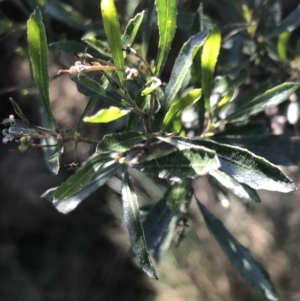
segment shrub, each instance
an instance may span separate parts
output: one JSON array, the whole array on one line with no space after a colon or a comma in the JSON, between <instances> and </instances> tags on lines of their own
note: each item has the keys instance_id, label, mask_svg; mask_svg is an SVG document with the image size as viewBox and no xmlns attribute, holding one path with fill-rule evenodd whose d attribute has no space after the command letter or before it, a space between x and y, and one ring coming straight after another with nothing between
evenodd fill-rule
<instances>
[{"instance_id":1,"label":"shrub","mask_svg":"<svg viewBox=\"0 0 300 301\"><path fill-rule=\"evenodd\" d=\"M96 145L95 152L61 185L45 192L44 196L60 210L66 213L73 209L93 192L113 178L121 179L120 191L123 204L125 222L130 234L131 254L136 257L143 270L151 277L158 279L149 252L153 251L154 259L159 263L165 243L170 243L169 235L174 233L176 224L184 223L179 239L183 239L187 222L187 214L193 197L197 203L206 224L232 263L246 280L259 289L271 300L277 300L277 295L264 269L251 255L228 231L220 220L213 215L195 195L193 189L193 180L199 177L210 177L214 189L224 192L229 191L247 203L257 203L261 201L256 191L262 189L287 193L295 189L295 185L275 164L286 165L298 163L291 152L293 141L286 136L268 134L263 124L253 121L267 109L280 105L298 90L299 83L295 81L294 73L297 69L298 51L289 49L289 38L292 32L299 24L299 7L283 20L278 22L274 1L263 7L259 6L253 13L245 4L240 11L233 8L233 19L246 25L231 32L224 24L215 22L204 14L201 5L196 13L177 13L177 1L151 1L147 10L137 13L121 32L116 8L113 0L102 0L100 6L107 43L87 33L97 30L96 25L85 25L74 11L69 12L59 3L49 1L48 6L57 10L54 15L70 26L82 29L86 33L81 43L68 40L57 41L49 46L56 50L78 53L79 60L68 69L59 70L58 74L67 73L76 84L78 91L90 99L75 129L71 134L64 131L57 123L52 113L49 96L48 45L41 11L44 7L36 8L27 23L28 45L33 76L43 102L44 111L43 120L49 125L43 127L31 124L15 101L11 99L15 112L19 119L9 118L3 122L8 128L4 133L3 142L19 140L18 152L25 152L43 146L47 160L54 173L58 173L65 144L71 141L86 142ZM81 135L82 122L99 124L111 122L121 118L124 125L123 132L106 134L100 142ZM137 186L145 188L153 184L153 177L166 179L160 189L161 199L152 205L145 218L141 219L140 206L146 202L135 193ZM162 81L161 76L169 54L177 26L188 34L189 38L182 46L174 63L167 84ZM154 63L147 60L148 47L155 8L159 39L157 58ZM109 106L90 116L91 110L99 100ZM143 33L137 44L133 43L143 23ZM101 74L100 80L93 79L93 74ZM35 142L44 139L42 145Z\"/></svg>"}]
</instances>

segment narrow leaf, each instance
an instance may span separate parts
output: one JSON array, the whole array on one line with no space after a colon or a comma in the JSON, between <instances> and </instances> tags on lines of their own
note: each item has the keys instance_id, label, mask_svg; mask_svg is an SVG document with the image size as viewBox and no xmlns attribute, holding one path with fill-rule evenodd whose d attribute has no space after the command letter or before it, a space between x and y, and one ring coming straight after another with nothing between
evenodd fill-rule
<instances>
[{"instance_id":1,"label":"narrow leaf","mask_svg":"<svg viewBox=\"0 0 300 301\"><path fill-rule=\"evenodd\" d=\"M125 223L129 231L133 252L136 254L138 261L142 267L143 271L150 277L158 280L155 269L149 255L147 248L142 225L140 219L139 207L136 196L127 171L125 171L122 176L122 186L121 190L122 196L124 213L124 217Z\"/></svg>"},{"instance_id":2,"label":"narrow leaf","mask_svg":"<svg viewBox=\"0 0 300 301\"><path fill-rule=\"evenodd\" d=\"M207 225L211 233L214 235L224 252L228 257L231 262L236 268L241 275L252 285L257 288L260 289L269 300L277 300L278 298L275 290L271 282L267 273L264 269L252 256L249 251L234 238L225 227L223 223L212 214L202 203L197 200L197 203Z\"/></svg>"},{"instance_id":3,"label":"narrow leaf","mask_svg":"<svg viewBox=\"0 0 300 301\"><path fill-rule=\"evenodd\" d=\"M81 127L83 123L83 120L90 111L96 104L98 102L98 98L96 97L90 97L90 98L82 114L81 115L77 124L77 129L75 130L79 133L80 133Z\"/></svg>"},{"instance_id":4,"label":"narrow leaf","mask_svg":"<svg viewBox=\"0 0 300 301\"><path fill-rule=\"evenodd\" d=\"M123 49L127 47L128 45L131 46L136 36L144 17L144 11L142 11L142 12L135 15L134 18L130 19L121 38L121 44Z\"/></svg>"},{"instance_id":5,"label":"narrow leaf","mask_svg":"<svg viewBox=\"0 0 300 301\"><path fill-rule=\"evenodd\" d=\"M211 112L210 99L211 94L213 78L217 61L219 54L221 46L221 35L220 31L216 25L212 31L211 31L204 44L201 55L201 80L204 99L206 109L210 115Z\"/></svg>"},{"instance_id":6,"label":"narrow leaf","mask_svg":"<svg viewBox=\"0 0 300 301\"><path fill-rule=\"evenodd\" d=\"M121 133L118 133L108 134L103 137L102 141L98 144L97 148L97 152L119 152L119 153L127 151L140 142L147 139L147 135L143 133L137 132L125 132Z\"/></svg>"},{"instance_id":7,"label":"narrow leaf","mask_svg":"<svg viewBox=\"0 0 300 301\"><path fill-rule=\"evenodd\" d=\"M150 101L150 95L146 95L142 94L143 90L140 90L135 100L136 104L141 110L146 111L146 109L148 109ZM129 115L126 127L126 131L133 131L138 124L140 121L141 123L141 118L135 112L131 111L129 114Z\"/></svg>"},{"instance_id":8,"label":"narrow leaf","mask_svg":"<svg viewBox=\"0 0 300 301\"><path fill-rule=\"evenodd\" d=\"M256 97L249 102L245 103L245 104L238 107L235 112L226 117L226 120L231 122L249 117L251 115L256 114L268 108L276 106L284 101L293 93L299 88L299 83L291 82L286 82L275 87L268 90L262 94Z\"/></svg>"},{"instance_id":9,"label":"narrow leaf","mask_svg":"<svg viewBox=\"0 0 300 301\"><path fill-rule=\"evenodd\" d=\"M207 173L212 170L218 169L220 165L218 159L213 151L210 151L204 148L192 148L184 150L172 152L172 153L162 157L149 161L144 162L133 166L135 168L156 177L165 178L179 177L180 179L190 177L196 177Z\"/></svg>"},{"instance_id":10,"label":"narrow leaf","mask_svg":"<svg viewBox=\"0 0 300 301\"><path fill-rule=\"evenodd\" d=\"M261 201L256 191L251 188L247 185L246 184L242 184L237 181L232 177L220 170L210 171L210 175L214 177L221 185L230 191L238 197L238 198L246 200L246 201L259 203Z\"/></svg>"},{"instance_id":11,"label":"narrow leaf","mask_svg":"<svg viewBox=\"0 0 300 301\"><path fill-rule=\"evenodd\" d=\"M73 195L66 199L58 202L56 200L53 196L55 192L55 189L49 190L42 196L46 197L50 201L55 203L56 208L60 211L64 213L68 213L74 209L85 199L93 193L100 187L104 185L109 179L117 174L118 170L123 166L114 160L112 160L103 164L95 174L93 178L84 186Z\"/></svg>"},{"instance_id":12,"label":"narrow leaf","mask_svg":"<svg viewBox=\"0 0 300 301\"><path fill-rule=\"evenodd\" d=\"M75 174L70 177L62 184L57 188L54 194L54 198L53 202L58 202L69 198L75 194L88 184L105 161L112 159L108 155L104 156L105 155L98 154L79 169Z\"/></svg>"},{"instance_id":13,"label":"narrow leaf","mask_svg":"<svg viewBox=\"0 0 300 301\"><path fill-rule=\"evenodd\" d=\"M122 100L117 98L113 93L104 88L104 87L94 80L93 80L85 75L80 75L80 77L76 76L71 77L71 78L77 85L77 90L81 93L89 97L92 97L105 102L111 105L113 105L119 107L128 108L129 106L126 102Z\"/></svg>"},{"instance_id":14,"label":"narrow leaf","mask_svg":"<svg viewBox=\"0 0 300 301\"><path fill-rule=\"evenodd\" d=\"M120 27L118 17L118 15L114 1L115 0L101 0L100 6L102 15L103 23L110 49L113 59L115 65L124 71L124 59L122 49L121 40ZM125 76L123 71L117 71L118 75L122 84L124 80Z\"/></svg>"},{"instance_id":15,"label":"narrow leaf","mask_svg":"<svg viewBox=\"0 0 300 301\"><path fill-rule=\"evenodd\" d=\"M272 191L289 192L296 189L295 185L293 183L279 168L263 158L255 155L246 149L225 144L222 144L209 140L190 139L181 137L175 137L171 139L174 140L195 145L203 146L216 152L221 164L220 170L226 173L239 182L249 185L252 189L264 189Z\"/></svg>"},{"instance_id":16,"label":"narrow leaf","mask_svg":"<svg viewBox=\"0 0 300 301\"><path fill-rule=\"evenodd\" d=\"M27 23L27 33L29 50L30 60L32 68L34 80L39 90L47 116L53 128L59 128L53 116L50 105L49 90L48 58L48 48L45 29L44 24L43 26L42 16L39 8L37 8L30 17L29 21Z\"/></svg>"},{"instance_id":17,"label":"narrow leaf","mask_svg":"<svg viewBox=\"0 0 300 301\"><path fill-rule=\"evenodd\" d=\"M98 100L98 96L91 96L84 110L79 119L77 126L77 131L79 134L83 120L86 115L89 114L90 110L94 107ZM96 89L99 89L106 94L107 92L107 88L109 84L109 83L108 79L104 76L101 78L100 85L101 87ZM98 86L98 83L96 83L96 86ZM122 104L125 103L121 101ZM78 89L78 84L77 87ZM109 73L108 71L107 73Z\"/></svg>"},{"instance_id":18,"label":"narrow leaf","mask_svg":"<svg viewBox=\"0 0 300 301\"><path fill-rule=\"evenodd\" d=\"M289 166L292 165L299 165L300 161L300 139L296 137L290 137L286 135L257 135L253 134L248 136L225 136L213 137L213 139L220 143L224 143L226 144L233 145L245 148L257 155L262 157L277 165Z\"/></svg>"},{"instance_id":19,"label":"narrow leaf","mask_svg":"<svg viewBox=\"0 0 300 301\"><path fill-rule=\"evenodd\" d=\"M175 34L176 30L177 6L178 0L165 0L167 1L156 0L155 3L157 11L158 24L159 34L159 38L158 53L156 63L155 75L158 76L160 75L162 71L168 56L168 54L171 48L171 44Z\"/></svg>"},{"instance_id":20,"label":"narrow leaf","mask_svg":"<svg viewBox=\"0 0 300 301\"><path fill-rule=\"evenodd\" d=\"M223 107L229 103L233 96L235 92L235 86L232 86L227 92L222 99L218 102L217 107L213 112L216 117L217 115L222 108Z\"/></svg>"},{"instance_id":21,"label":"narrow leaf","mask_svg":"<svg viewBox=\"0 0 300 301\"><path fill-rule=\"evenodd\" d=\"M82 120L85 122L94 123L107 123L118 119L128 114L130 112L127 110L122 110L117 107L111 107L107 109L102 109L92 116L86 117Z\"/></svg>"},{"instance_id":22,"label":"narrow leaf","mask_svg":"<svg viewBox=\"0 0 300 301\"><path fill-rule=\"evenodd\" d=\"M175 62L170 78L170 80L166 88L164 97L162 101L162 106L159 112L155 115L154 126L154 130L160 130L163 120L170 107L186 76L189 71L193 61L193 59L199 49L203 44L209 33L208 29L201 32L191 37L183 46Z\"/></svg>"},{"instance_id":23,"label":"narrow leaf","mask_svg":"<svg viewBox=\"0 0 300 301\"><path fill-rule=\"evenodd\" d=\"M202 89L194 89L185 96L177 100L173 101L169 110L165 116L163 123L162 131L166 130L166 129L176 116L181 113L186 109L197 102L201 97L202 93Z\"/></svg>"},{"instance_id":24,"label":"narrow leaf","mask_svg":"<svg viewBox=\"0 0 300 301\"><path fill-rule=\"evenodd\" d=\"M278 55L282 61L286 63L288 62L287 55L288 42L291 35L291 32L284 32L279 35L277 45L277 49Z\"/></svg>"}]
</instances>

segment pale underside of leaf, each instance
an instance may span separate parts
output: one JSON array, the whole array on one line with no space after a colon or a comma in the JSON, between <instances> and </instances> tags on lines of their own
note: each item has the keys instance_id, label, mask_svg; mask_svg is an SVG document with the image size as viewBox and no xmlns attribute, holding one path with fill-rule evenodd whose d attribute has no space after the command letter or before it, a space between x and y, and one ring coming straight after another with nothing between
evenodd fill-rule
<instances>
[{"instance_id":1,"label":"pale underside of leaf","mask_svg":"<svg viewBox=\"0 0 300 301\"><path fill-rule=\"evenodd\" d=\"M257 156L246 149L234 146L218 143L208 139L203 140L197 139L191 139L180 137L174 137L169 139L183 143L193 145L203 146L216 152L221 164L220 170L221 170L229 175L239 182L249 185L252 189L264 189L274 191L289 192L295 189L295 185L293 183L278 167L261 157Z\"/></svg>"},{"instance_id":2,"label":"pale underside of leaf","mask_svg":"<svg viewBox=\"0 0 300 301\"><path fill-rule=\"evenodd\" d=\"M140 164L134 165L134 169L135 168L149 174L153 176L164 178L168 178L179 177L177 178L195 177L206 174L211 170L214 170L220 167L218 159L213 151L207 151L203 149L191 148L185 150L172 152L171 154L149 161Z\"/></svg>"}]
</instances>

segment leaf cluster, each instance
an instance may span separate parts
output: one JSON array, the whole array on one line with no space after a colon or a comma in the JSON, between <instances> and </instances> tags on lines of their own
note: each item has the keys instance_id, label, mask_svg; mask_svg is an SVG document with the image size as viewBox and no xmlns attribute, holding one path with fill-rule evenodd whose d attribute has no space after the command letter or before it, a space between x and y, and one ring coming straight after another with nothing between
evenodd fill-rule
<instances>
[{"instance_id":1,"label":"leaf cluster","mask_svg":"<svg viewBox=\"0 0 300 301\"><path fill-rule=\"evenodd\" d=\"M160 261L162 248L169 243L176 224L186 216L193 197L193 180L205 176L209 177L215 188L228 192L247 202L261 202L256 190L261 189L286 193L295 189L295 185L275 164L285 165L298 163L299 158L292 146L300 142L283 135L277 136L265 133L265 129L252 124L252 118L270 108L280 105L296 93L299 86L294 75L299 53L290 49L288 43L291 32L300 25L300 11L299 7L282 21L276 17L277 1L270 1L263 10L265 14L261 19L262 4L252 10L246 5L240 8L235 7L232 1L224 1L233 7L232 21L243 23L242 27L231 30L203 14L202 6L194 13L179 13L177 0L149 1L149 7L129 20L123 30L120 26L117 9L113 0L101 0L100 7L103 24L102 34L106 36L106 42L91 34L96 27L84 25L82 16L53 1L48 1L33 12L27 24L28 46L33 76L43 102L44 110L49 126L43 128L30 124L17 104L11 99L19 119L6 119L3 123L9 127L4 133L4 143L17 139L20 141L19 152L27 151L37 146L35 139L48 139L55 143L52 154L47 157L53 172L58 173L60 159L64 146L68 141L89 142L96 145L95 152L80 168L61 185L46 192L44 196L65 212L72 210L93 192L113 178L117 178L122 182L120 191L124 210L124 220L129 231L132 250L143 270L152 278L158 278L149 252L153 250L156 261ZM76 85L79 92L88 97L89 101L73 134L67 134L59 127L52 113L49 96L48 47L43 17L46 13L85 32L81 42L68 40L56 41L49 46L55 50L81 53L80 60L68 69L59 70L59 74L68 73ZM251 255L226 229L223 223L217 218L197 199L197 203L207 226L231 261L245 279L258 288L271 300L276 300L276 293L264 269ZM136 184L137 173L141 178L139 185L147 187L152 178L164 178L166 182L159 201L152 205L146 217L142 220ZM83 121L98 124L110 122L122 118L124 122L124 132L105 135L101 141L94 141L81 136L81 128ZM188 34L188 39L182 46L174 63L168 82L163 85L161 76L170 52L177 26ZM157 56L154 63L148 62L149 30L156 19L159 36ZM89 112L99 100L111 106L90 116ZM142 27L143 33L140 43L133 44ZM267 80L261 83L256 76L259 71ZM101 75L100 81L92 77L93 72ZM250 83L251 91L244 94Z\"/></svg>"}]
</instances>

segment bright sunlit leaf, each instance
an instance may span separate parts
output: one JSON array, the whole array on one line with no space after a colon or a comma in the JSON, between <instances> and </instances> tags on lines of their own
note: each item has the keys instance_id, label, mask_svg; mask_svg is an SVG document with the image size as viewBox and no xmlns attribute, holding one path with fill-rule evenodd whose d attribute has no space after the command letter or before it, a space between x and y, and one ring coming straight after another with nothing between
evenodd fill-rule
<instances>
[{"instance_id":1,"label":"bright sunlit leaf","mask_svg":"<svg viewBox=\"0 0 300 301\"><path fill-rule=\"evenodd\" d=\"M118 13L115 5L114 0L102 0L100 6L105 31L113 59L115 65L121 69L124 69L124 59L122 50L121 39L120 26L118 17ZM122 84L125 77L124 71L117 71L119 77Z\"/></svg>"},{"instance_id":2,"label":"bright sunlit leaf","mask_svg":"<svg viewBox=\"0 0 300 301\"><path fill-rule=\"evenodd\" d=\"M27 33L29 50L30 60L32 68L34 80L39 90L47 116L53 128L58 128L57 124L53 116L52 111L50 106L49 89L48 59L48 48L46 34L41 12L38 7L32 14L29 19L27 23Z\"/></svg>"},{"instance_id":3,"label":"bright sunlit leaf","mask_svg":"<svg viewBox=\"0 0 300 301\"><path fill-rule=\"evenodd\" d=\"M283 62L287 62L287 52L288 42L291 35L291 32L284 32L279 35L277 45L277 51L280 58Z\"/></svg>"},{"instance_id":4,"label":"bright sunlit leaf","mask_svg":"<svg viewBox=\"0 0 300 301\"><path fill-rule=\"evenodd\" d=\"M219 54L221 46L221 33L217 26L215 26L208 36L203 46L201 57L201 78L202 88L205 104L206 109L209 113L211 112L210 99L211 92L212 90L213 78L217 61Z\"/></svg>"},{"instance_id":5,"label":"bright sunlit leaf","mask_svg":"<svg viewBox=\"0 0 300 301\"><path fill-rule=\"evenodd\" d=\"M91 116L86 116L83 120L84 122L95 123L107 123L118 119L124 116L129 113L129 110L121 110L120 108L116 107L111 107L107 109L102 109L98 111L95 115Z\"/></svg>"}]
</instances>

